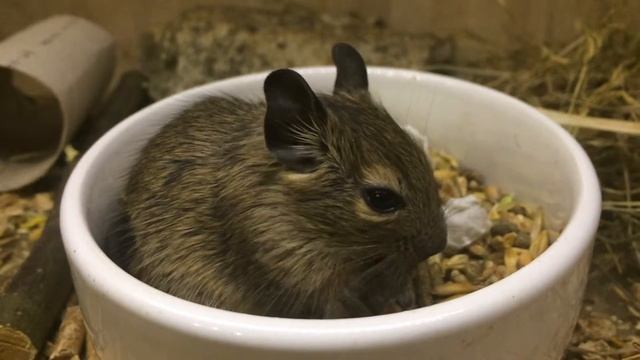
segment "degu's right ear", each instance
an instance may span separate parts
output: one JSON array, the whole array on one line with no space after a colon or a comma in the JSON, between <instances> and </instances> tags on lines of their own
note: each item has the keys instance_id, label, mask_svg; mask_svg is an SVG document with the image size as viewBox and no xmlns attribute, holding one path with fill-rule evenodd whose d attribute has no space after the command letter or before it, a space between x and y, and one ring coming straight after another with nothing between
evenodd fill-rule
<instances>
[{"instance_id":1,"label":"degu's right ear","mask_svg":"<svg viewBox=\"0 0 640 360\"><path fill-rule=\"evenodd\" d=\"M368 90L368 82L366 66L364 60L355 48L348 44L344 43L336 43L332 49L332 56L337 72L334 88L334 94L342 92L348 93Z\"/></svg>"},{"instance_id":2,"label":"degu's right ear","mask_svg":"<svg viewBox=\"0 0 640 360\"><path fill-rule=\"evenodd\" d=\"M264 132L266 146L275 159L290 170L301 172L309 172L314 170L318 165L323 154L322 135L327 123L327 114L322 104L302 76L290 69L281 69L272 72L265 78L264 89L267 107L264 122Z\"/></svg>"}]
</instances>

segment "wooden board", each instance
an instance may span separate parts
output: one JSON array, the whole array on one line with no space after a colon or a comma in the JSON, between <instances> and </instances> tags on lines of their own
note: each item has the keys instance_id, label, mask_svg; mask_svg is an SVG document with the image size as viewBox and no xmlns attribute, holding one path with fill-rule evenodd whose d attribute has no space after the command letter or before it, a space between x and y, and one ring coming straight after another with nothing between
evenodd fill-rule
<instances>
[{"instance_id":1,"label":"wooden board","mask_svg":"<svg viewBox=\"0 0 640 360\"><path fill-rule=\"evenodd\" d=\"M379 16L386 20L391 27L399 30L413 32L430 32L442 35L472 33L501 49L509 48L523 41L565 42L575 37L577 25L582 22L590 23L603 17L613 4L620 3L628 9L615 20L628 21L640 31L640 1L623 0L447 0L295 0L318 10L337 13L353 11L369 16ZM116 37L119 47L120 69L136 64L139 36L148 29L164 23L186 9L201 5L224 4L235 4L243 6L272 6L277 2L260 0L109 0L3 0L0 9L0 39L37 20L56 13L70 13L85 17L103 26ZM459 53L463 57L474 57L474 48Z\"/></svg>"}]
</instances>

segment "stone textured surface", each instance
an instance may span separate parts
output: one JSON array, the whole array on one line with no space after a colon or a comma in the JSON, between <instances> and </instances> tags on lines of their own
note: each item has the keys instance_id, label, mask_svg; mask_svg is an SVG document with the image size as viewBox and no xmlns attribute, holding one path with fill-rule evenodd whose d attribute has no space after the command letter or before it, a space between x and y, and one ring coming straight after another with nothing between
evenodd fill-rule
<instances>
[{"instance_id":1,"label":"stone textured surface","mask_svg":"<svg viewBox=\"0 0 640 360\"><path fill-rule=\"evenodd\" d=\"M317 13L302 6L290 4L269 9L222 7L195 8L184 13L165 26L151 30L143 38L142 64L150 79L149 87L153 97L160 98L196 85L228 77L283 67L322 65L331 65L330 51L333 44L339 41L351 43L360 51L369 65L383 65L407 68L423 69L428 63L450 61L454 52L453 42L448 39L440 39L430 35L411 35L392 32L381 19L360 17L352 14L341 16Z\"/></svg>"}]
</instances>

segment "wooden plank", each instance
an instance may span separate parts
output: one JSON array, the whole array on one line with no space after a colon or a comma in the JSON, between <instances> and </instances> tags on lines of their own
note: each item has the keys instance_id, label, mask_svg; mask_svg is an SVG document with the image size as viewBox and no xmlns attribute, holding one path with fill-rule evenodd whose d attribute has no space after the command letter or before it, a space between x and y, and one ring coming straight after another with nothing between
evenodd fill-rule
<instances>
[{"instance_id":1,"label":"wooden plank","mask_svg":"<svg viewBox=\"0 0 640 360\"><path fill-rule=\"evenodd\" d=\"M397 30L417 33L430 32L445 36L467 33L474 33L499 49L509 48L527 42L564 43L574 38L578 31L576 24L582 22L590 23L601 20L614 4L621 4L629 11L623 11L615 18L629 23L631 30L640 30L640 1L565 0L454 0L448 1L422 0L296 0L294 1L318 10L335 13L355 12L368 16L380 16ZM38 20L55 13L70 13L85 17L98 23L114 35L117 41L120 70L137 65L140 36L152 27L166 23L183 11L201 5L207 6L221 4L258 7L273 6L278 3L255 0L140 0L136 1L120 0L97 0L88 2L81 0L5 0L0 8L0 39ZM477 48L465 43L465 50L460 55L467 58L477 56Z\"/></svg>"}]
</instances>

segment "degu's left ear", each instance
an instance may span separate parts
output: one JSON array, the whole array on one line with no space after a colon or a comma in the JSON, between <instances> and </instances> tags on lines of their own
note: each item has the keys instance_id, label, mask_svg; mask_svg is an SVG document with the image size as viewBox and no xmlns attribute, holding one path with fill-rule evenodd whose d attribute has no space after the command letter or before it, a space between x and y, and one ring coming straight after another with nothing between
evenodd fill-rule
<instances>
[{"instance_id":1,"label":"degu's left ear","mask_svg":"<svg viewBox=\"0 0 640 360\"><path fill-rule=\"evenodd\" d=\"M327 114L322 104L304 79L295 71L288 69L280 69L269 74L264 83L264 91L267 105L267 109L264 122L264 133L266 145L268 149L278 162L291 170L302 172L309 172L316 168L319 163L322 153L322 132L326 128Z\"/></svg>"},{"instance_id":2,"label":"degu's left ear","mask_svg":"<svg viewBox=\"0 0 640 360\"><path fill-rule=\"evenodd\" d=\"M332 49L332 56L337 72L334 88L334 94L341 92L368 91L368 82L366 66L364 60L355 48L348 44L344 43L336 43Z\"/></svg>"}]
</instances>

